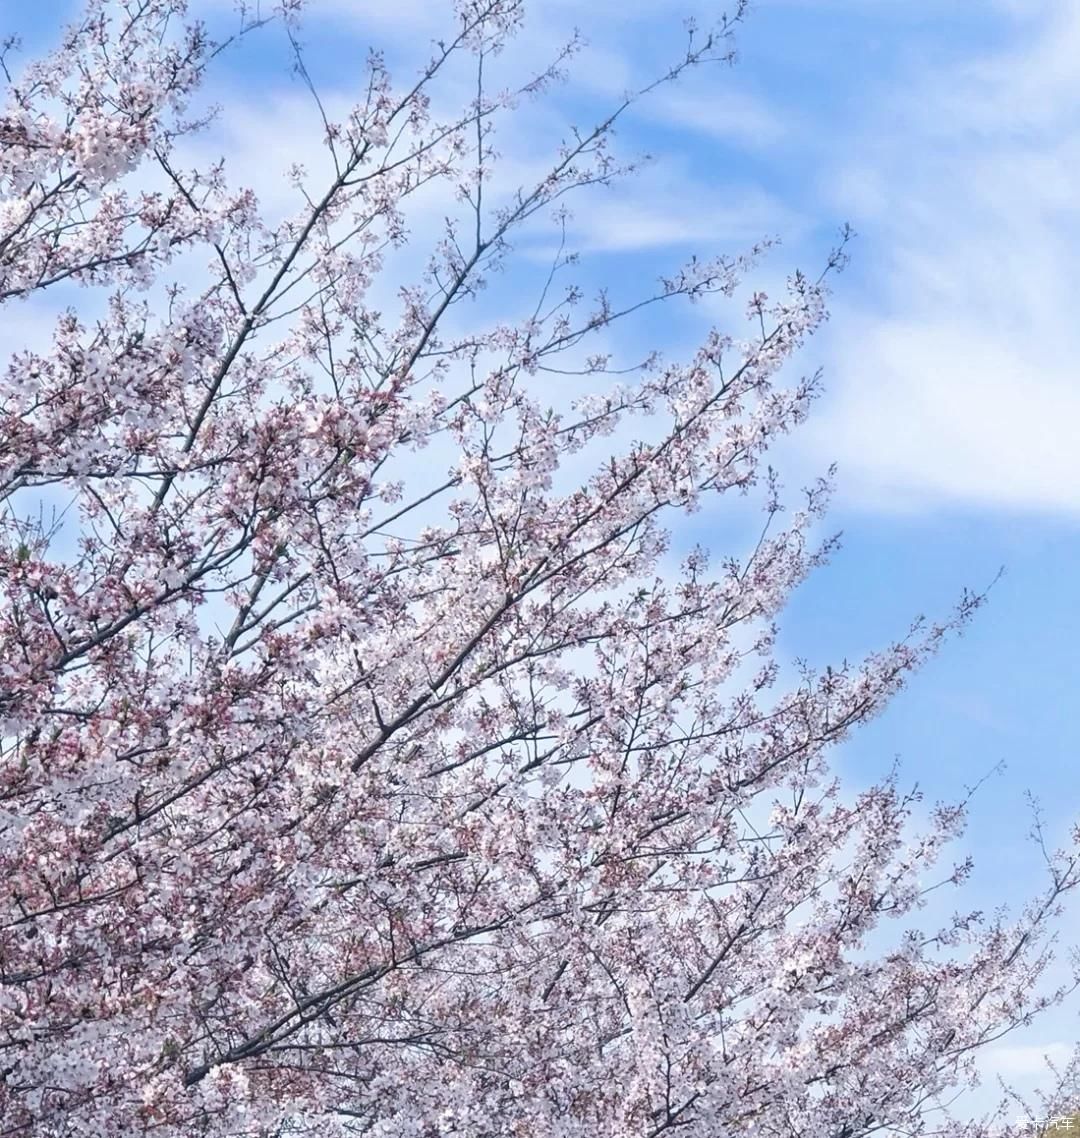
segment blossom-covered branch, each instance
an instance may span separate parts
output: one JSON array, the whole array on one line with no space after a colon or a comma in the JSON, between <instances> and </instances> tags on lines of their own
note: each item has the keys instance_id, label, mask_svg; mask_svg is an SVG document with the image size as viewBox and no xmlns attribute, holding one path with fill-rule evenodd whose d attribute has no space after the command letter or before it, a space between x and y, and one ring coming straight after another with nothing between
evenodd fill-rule
<instances>
[{"instance_id":1,"label":"blossom-covered branch","mask_svg":"<svg viewBox=\"0 0 1080 1138\"><path fill-rule=\"evenodd\" d=\"M1051 887L1016 923L962 915L934 934L904 924L890 953L870 952L870 934L923 904L926 872L962 825L963 809L938 809L921 837L908 832L916 798L889 779L849 801L829 771L829 749L879 711L981 598L859 663L813 672L781 691L772 623L792 590L830 551L813 539L830 487L822 481L788 517L762 463L770 444L804 420L819 384L781 371L825 317L826 278L843 263L842 244L817 278L795 273L783 298L751 293L741 337L713 329L687 357L614 369L603 345L650 308L738 293L763 248L690 262L649 290L587 304L566 251L566 201L632 170L610 148L613 124L659 84L728 57L740 8L593 127L574 130L538 179L500 188L493 129L560 79L576 43L505 92L489 90L491 67L524 18L521 0L458 0L417 80L399 83L373 54L353 107L336 121L305 68L293 3L283 12L333 171L322 185L295 168L296 212L274 218L228 167L186 168L187 106L220 48L177 0L93 0L54 53L10 77L0 129L0 299L9 318L64 285L87 299L57 318L49 350L17 349L5 364L0 406L0 1135L411 1135L713 1136L738 1130L858 1138L886 1125L920 1134L926 1101L968 1076L972 1051L1060 996L1039 987L1055 905L1077 882L1075 854L1050 855ZM675 576L662 570L672 518L765 482L768 524L746 555L719 561L696 549ZM513 257L515 236L549 215L561 241L547 276L514 321L465 307ZM401 312L388 320L374 297L408 238L406 206L439 190L451 215L416 281L394 280ZM467 60L476 84L457 114L432 111L444 74ZM59 529L32 520L44 493L71 501ZM554 376L579 383L575 399L554 396Z\"/></svg>"}]
</instances>

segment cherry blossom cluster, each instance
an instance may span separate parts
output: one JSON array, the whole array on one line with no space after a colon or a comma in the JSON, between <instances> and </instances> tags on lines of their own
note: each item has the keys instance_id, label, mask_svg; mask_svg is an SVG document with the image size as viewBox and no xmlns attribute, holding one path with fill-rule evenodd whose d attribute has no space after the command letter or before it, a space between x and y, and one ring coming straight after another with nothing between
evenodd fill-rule
<instances>
[{"instance_id":1,"label":"cherry blossom cluster","mask_svg":"<svg viewBox=\"0 0 1080 1138\"><path fill-rule=\"evenodd\" d=\"M611 132L638 94L593 128L576 128L537 180L499 192L492 130L558 79L574 48L495 95L483 77L523 21L521 0L460 0L416 78L398 79L372 54L354 106L337 122L315 101L331 173L324 185L295 168L296 211L272 218L228 164L186 169L187 104L220 48L177 0L93 0L54 53L11 76L0 128L0 297L8 319L65 285L86 299L58 316L48 348L16 347L0 385L0 1136L190 1138L357 1134L395 1138L766 1134L857 1138L881 1129L926 1133L925 1104L972 1077L976 1049L1062 997L1041 985L1055 908L1078 879L1073 851L1050 856L1047 892L1014 918L960 913L938 930L913 923L931 888L965 880L968 864L933 869L964 825L963 807L925 811L894 777L853 796L830 773L831 750L880 710L981 599L864 659L781 682L773 624L791 592L831 551L818 537L828 480L788 511L764 458L810 412L819 382L791 377L792 358L825 318L826 286L842 248L817 278L795 273L779 299L752 292L733 333L710 330L687 356L614 367L611 344L645 307L738 297L766 243L739 256L693 260L640 296L586 298L562 249L521 319L488 319L478 299L484 280L512 263L514 233L547 218L565 234L564 200L633 167L613 154ZM680 516L744 496L764 490L766 522L740 557L695 549L669 571L670 528ZM415 196L435 186L457 212L415 279L392 282L400 305L391 318L380 299ZM662 82L726 59L741 7L710 36L695 30ZM477 94L454 116L432 112L444 73L464 63L475 69ZM65 503L57 526L34 517L45 499Z\"/></svg>"}]
</instances>

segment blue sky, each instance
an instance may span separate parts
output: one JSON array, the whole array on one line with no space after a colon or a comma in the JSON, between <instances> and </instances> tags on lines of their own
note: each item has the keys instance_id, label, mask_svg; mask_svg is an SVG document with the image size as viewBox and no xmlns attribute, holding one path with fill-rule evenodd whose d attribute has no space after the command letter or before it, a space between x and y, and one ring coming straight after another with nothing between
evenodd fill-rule
<instances>
[{"instance_id":1,"label":"blue sky","mask_svg":"<svg viewBox=\"0 0 1080 1138\"><path fill-rule=\"evenodd\" d=\"M905 694L838 756L844 778L859 786L884 772L896 756L931 799L957 797L1001 760L1008 766L980 789L963 846L979 863L966 903L990 908L1027 895L1040 881L1025 791L1041 798L1049 838L1062 841L1080 813L1080 660L1080 573L1080 322L1075 315L1080 247L1080 0L758 0L738 35L738 67L701 73L639 110L619 133L623 152L649 150L657 159L629 186L578 203L575 226L586 280L656 274L692 252L736 252L766 233L784 239L761 271L765 283L795 266L816 270L845 220L858 231L851 267L837 282L830 324L802 358L806 370L823 365L827 391L808 427L779 451L776 460L792 487L838 462L838 492L829 525L845 534L834 563L800 589L783 620L782 653L821 662L869 651L905 629L912 616L945 614L964 586L980 589L1005 570L971 629L922 672ZM679 48L681 16L716 11L701 0L539 0L506 69L538 60L576 24L592 43L546 111L529 108L522 134L502 143L511 165L560 133L569 117L588 118ZM316 153L310 106L287 73L284 41L268 34L227 59L212 92L225 110L206 151L228 149L271 206L285 183L275 175L295 149ZM386 47L390 63L420 60L415 48L439 31L438 0L309 0L308 61L327 98L345 98L368 42ZM1041 1049L1056 1054L1076 1039L1074 1010L1012 1039L987 1065L1030 1085ZM0 30L22 30L30 46L46 41L69 4L0 0ZM676 547L726 534L726 520L706 512L675 534ZM677 355L695 327L676 320L641 330ZM1080 944L1080 914L1074 906L1062 928L1065 944ZM227 18L227 4L199 0L214 21Z\"/></svg>"}]
</instances>

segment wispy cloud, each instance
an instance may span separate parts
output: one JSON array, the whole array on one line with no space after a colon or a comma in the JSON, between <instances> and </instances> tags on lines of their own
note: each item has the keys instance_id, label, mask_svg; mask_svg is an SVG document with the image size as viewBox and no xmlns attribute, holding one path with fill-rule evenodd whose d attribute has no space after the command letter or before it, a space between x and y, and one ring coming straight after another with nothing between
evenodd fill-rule
<instances>
[{"instance_id":1,"label":"wispy cloud","mask_svg":"<svg viewBox=\"0 0 1080 1138\"><path fill-rule=\"evenodd\" d=\"M1044 1075L1047 1071L1047 1058L1056 1066L1065 1066L1072 1054L1073 1048L1065 1042L1054 1042L1044 1045L1016 1045L990 1048L984 1053L982 1065L987 1074L1001 1075L1005 1079Z\"/></svg>"},{"instance_id":2,"label":"wispy cloud","mask_svg":"<svg viewBox=\"0 0 1080 1138\"><path fill-rule=\"evenodd\" d=\"M829 348L831 399L805 437L812 450L841 460L847 491L873 507L902 508L951 503L1080 514L1080 451L1075 424L1080 421L1080 322L1076 318L1076 276L1080 250L1080 117L1075 113L1080 96L1080 4L1062 0L1016 11L1010 47L994 55L961 61L945 71L913 73L906 89L875 101L857 139L848 140L850 157L835 164L821 179L826 198L866 235L864 256L883 285L853 299L846 281Z\"/></svg>"},{"instance_id":3,"label":"wispy cloud","mask_svg":"<svg viewBox=\"0 0 1080 1138\"><path fill-rule=\"evenodd\" d=\"M693 247L689 251L714 250L740 250L782 229L786 219L794 229L798 219L772 195L752 187L729 187L722 193L677 168L663 165L644 171L611 190L580 196L574 204L573 230L578 249L589 252L626 252Z\"/></svg>"},{"instance_id":4,"label":"wispy cloud","mask_svg":"<svg viewBox=\"0 0 1080 1138\"><path fill-rule=\"evenodd\" d=\"M755 149L783 144L793 125L791 119L780 115L765 102L731 85L718 94L714 88L692 80L684 83L680 88L663 92L644 106L645 113L666 127L693 131L706 137L733 142Z\"/></svg>"}]
</instances>

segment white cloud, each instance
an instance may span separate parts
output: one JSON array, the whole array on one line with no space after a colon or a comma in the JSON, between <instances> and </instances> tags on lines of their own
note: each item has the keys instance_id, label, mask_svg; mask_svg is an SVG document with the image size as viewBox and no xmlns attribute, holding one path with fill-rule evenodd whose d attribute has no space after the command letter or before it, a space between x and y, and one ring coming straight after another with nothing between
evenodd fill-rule
<instances>
[{"instance_id":1,"label":"white cloud","mask_svg":"<svg viewBox=\"0 0 1080 1138\"><path fill-rule=\"evenodd\" d=\"M729 84L720 89L689 79L677 88L661 92L644 106L645 114L658 120L665 126L691 130L706 136L730 141L754 148L781 145L792 127L792 122L776 113L764 102Z\"/></svg>"},{"instance_id":2,"label":"white cloud","mask_svg":"<svg viewBox=\"0 0 1080 1138\"><path fill-rule=\"evenodd\" d=\"M1006 52L965 62L946 72L924 72L891 98L874 101L860 138L842 140L849 155L822 178L830 207L851 218L866 239L856 253L884 285L865 298L851 299L850 280L843 282L828 345L830 398L804 436L811 453L840 460L845 493L870 507L912 508L944 503L1080 514L1080 323L1076 316L1076 275L1080 252L1080 116L1074 113L1080 100L1080 3L1062 0L1025 9Z\"/></svg>"},{"instance_id":3,"label":"white cloud","mask_svg":"<svg viewBox=\"0 0 1080 1138\"><path fill-rule=\"evenodd\" d=\"M982 1054L980 1066L986 1074L1011 1079L1021 1079L1033 1076L1041 1076L1047 1073L1047 1057L1057 1067L1064 1067L1072 1055L1073 1048L1065 1042L1053 1042L1043 1045L1036 1044L992 1047Z\"/></svg>"},{"instance_id":4,"label":"white cloud","mask_svg":"<svg viewBox=\"0 0 1080 1138\"><path fill-rule=\"evenodd\" d=\"M730 188L724 193L699 182L678 167L667 164L643 171L612 189L581 195L573 200L573 232L582 251L623 252L692 246L694 251L721 249L739 251L784 228L785 216L793 229L797 221L773 196L751 188Z\"/></svg>"},{"instance_id":5,"label":"white cloud","mask_svg":"<svg viewBox=\"0 0 1080 1138\"><path fill-rule=\"evenodd\" d=\"M938 503L1080 513L1080 448L1076 444L1076 423L1080 421L1080 389L1067 365L1058 364L1046 347L1024 351L1025 344L996 329L990 312L985 325L943 312L937 320L838 318L850 347L839 347L838 392L827 412L807 426L804 438L817 450L841 461L844 491L877 508L910 509Z\"/></svg>"}]
</instances>

